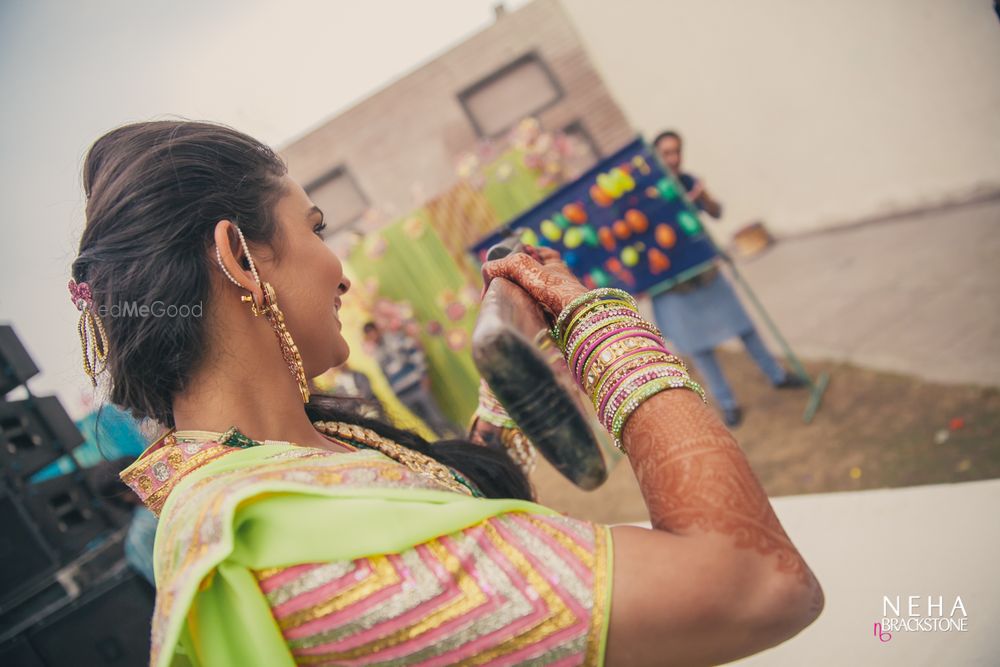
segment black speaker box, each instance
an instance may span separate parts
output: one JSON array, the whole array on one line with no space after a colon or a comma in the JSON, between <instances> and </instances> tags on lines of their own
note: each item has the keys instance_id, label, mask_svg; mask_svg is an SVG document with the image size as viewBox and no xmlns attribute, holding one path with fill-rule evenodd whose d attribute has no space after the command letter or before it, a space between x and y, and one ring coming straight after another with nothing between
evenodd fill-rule
<instances>
[{"instance_id":1,"label":"black speaker box","mask_svg":"<svg viewBox=\"0 0 1000 667\"><path fill-rule=\"evenodd\" d=\"M147 582L129 569L121 575L86 593L70 605L27 632L27 640L44 667L67 667L96 666L119 667L147 667L149 660L150 629L155 597L154 591ZM39 663L28 662L20 663L3 661L4 667L36 667Z\"/></svg>"},{"instance_id":2,"label":"black speaker box","mask_svg":"<svg viewBox=\"0 0 1000 667\"><path fill-rule=\"evenodd\" d=\"M0 402L0 464L9 478L27 478L85 440L56 397L50 396L7 402Z\"/></svg>"},{"instance_id":3,"label":"black speaker box","mask_svg":"<svg viewBox=\"0 0 1000 667\"><path fill-rule=\"evenodd\" d=\"M38 373L38 369L25 349L10 325L0 325L0 396L3 396Z\"/></svg>"},{"instance_id":4,"label":"black speaker box","mask_svg":"<svg viewBox=\"0 0 1000 667\"><path fill-rule=\"evenodd\" d=\"M58 555L43 537L18 496L12 495L5 485L0 484L0 611L4 611L17 603L18 599L43 586L60 565Z\"/></svg>"}]
</instances>

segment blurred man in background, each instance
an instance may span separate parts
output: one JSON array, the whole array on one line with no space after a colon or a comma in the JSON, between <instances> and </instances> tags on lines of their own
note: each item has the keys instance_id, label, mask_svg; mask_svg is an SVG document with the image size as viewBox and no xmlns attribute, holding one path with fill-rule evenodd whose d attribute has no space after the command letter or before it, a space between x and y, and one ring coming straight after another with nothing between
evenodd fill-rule
<instances>
[{"instance_id":1,"label":"blurred man in background","mask_svg":"<svg viewBox=\"0 0 1000 667\"><path fill-rule=\"evenodd\" d=\"M782 368L768 350L739 301L728 280L720 272L716 264L707 270L653 297L652 304L658 327L675 345L679 353L689 356L722 410L725 423L733 428L742 421L742 411L722 371L714 352L716 346L729 338L739 336L748 353L775 387L784 389L804 386L805 381ZM707 190L703 181L682 170L682 139L676 131L668 130L659 134L654 141L654 147L659 157L677 178L696 207L715 219L721 218L722 206Z\"/></svg>"},{"instance_id":2,"label":"blurred man in background","mask_svg":"<svg viewBox=\"0 0 1000 667\"><path fill-rule=\"evenodd\" d=\"M367 322L363 329L365 339L395 394L408 409L427 424L429 428L443 438L459 438L464 436L463 431L445 416L433 397L425 356L418 342L404 332L383 331L373 322Z\"/></svg>"}]
</instances>

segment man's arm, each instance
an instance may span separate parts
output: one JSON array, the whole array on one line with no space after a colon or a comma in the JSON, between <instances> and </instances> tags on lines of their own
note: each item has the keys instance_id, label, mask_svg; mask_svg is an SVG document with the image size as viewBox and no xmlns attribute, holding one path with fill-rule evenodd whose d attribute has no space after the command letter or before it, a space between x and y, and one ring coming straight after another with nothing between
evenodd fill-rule
<instances>
[{"instance_id":1,"label":"man's arm","mask_svg":"<svg viewBox=\"0 0 1000 667\"><path fill-rule=\"evenodd\" d=\"M689 198L695 203L699 205L705 212L713 218L717 219L721 217L722 207L720 203L712 197L704 186L703 182L699 180L695 184L692 189L688 194Z\"/></svg>"}]
</instances>

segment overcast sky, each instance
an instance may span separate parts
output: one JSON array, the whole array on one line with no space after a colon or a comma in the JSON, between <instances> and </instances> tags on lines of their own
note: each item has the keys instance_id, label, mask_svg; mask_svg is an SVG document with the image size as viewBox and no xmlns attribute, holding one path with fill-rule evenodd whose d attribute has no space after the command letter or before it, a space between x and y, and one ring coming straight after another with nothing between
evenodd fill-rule
<instances>
[{"instance_id":1,"label":"overcast sky","mask_svg":"<svg viewBox=\"0 0 1000 667\"><path fill-rule=\"evenodd\" d=\"M82 415L81 393L89 391L76 332L77 312L70 302L66 285L84 221L80 170L87 147L106 130L126 122L177 115L226 123L279 147L493 22L493 0L374 0L358 1L170 0L114 1L0 0L0 300L0 323L11 323L43 372L29 383L36 394L57 393L74 419ZM525 0L508 0L510 10L523 5Z\"/></svg>"}]
</instances>

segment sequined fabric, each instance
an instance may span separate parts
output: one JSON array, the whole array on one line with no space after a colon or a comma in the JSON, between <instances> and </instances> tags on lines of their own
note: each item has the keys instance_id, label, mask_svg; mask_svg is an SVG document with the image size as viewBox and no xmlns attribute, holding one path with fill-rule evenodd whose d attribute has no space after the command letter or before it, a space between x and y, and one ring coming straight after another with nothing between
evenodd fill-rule
<instances>
[{"instance_id":1,"label":"sequined fabric","mask_svg":"<svg viewBox=\"0 0 1000 667\"><path fill-rule=\"evenodd\" d=\"M370 665L395 666L424 665L598 665L601 625L604 615L608 538L606 527L572 519L510 512L455 533L420 544L405 552L334 563L318 563L260 571L255 574L298 665Z\"/></svg>"},{"instance_id":2,"label":"sequined fabric","mask_svg":"<svg viewBox=\"0 0 1000 667\"><path fill-rule=\"evenodd\" d=\"M251 474L240 470L203 480L188 488L179 503L200 510L192 513L192 520L163 533L163 544L157 546L155 557L157 592L151 636L151 665L158 664L159 656L165 645L167 620L173 612L185 583L185 573L196 568L200 562L212 561L225 550L223 528L220 517L231 514L242 489L266 483L284 483L300 484L307 488L313 485L402 488L420 488L442 491L441 485L429 477L417 473L375 451L368 450L347 454L335 454L319 449L298 447L275 454ZM159 513L172 489L181 482L186 474L204 465L210 460L242 450L212 442L182 444L158 449L143 456L121 474L122 479L133 488L154 512Z\"/></svg>"},{"instance_id":3,"label":"sequined fabric","mask_svg":"<svg viewBox=\"0 0 1000 667\"><path fill-rule=\"evenodd\" d=\"M253 572L294 661L306 665L516 665L600 665L609 591L610 536L607 527L555 515L519 511L502 513L457 532L426 541L398 553L380 554L348 561L316 562ZM157 595L151 634L151 665L168 665L177 639L175 619L184 618L197 591L211 583L213 565L224 561L232 548L232 519L241 503L270 490L313 492L317 489L373 488L444 491L440 483L370 449L342 455L306 447L261 446L248 450L207 442L182 443L149 451L121 475L154 511L174 519L158 530L155 560ZM253 467L228 466L221 457L240 452L256 456ZM184 484L186 475L210 463L211 474L198 474Z\"/></svg>"}]
</instances>

